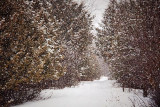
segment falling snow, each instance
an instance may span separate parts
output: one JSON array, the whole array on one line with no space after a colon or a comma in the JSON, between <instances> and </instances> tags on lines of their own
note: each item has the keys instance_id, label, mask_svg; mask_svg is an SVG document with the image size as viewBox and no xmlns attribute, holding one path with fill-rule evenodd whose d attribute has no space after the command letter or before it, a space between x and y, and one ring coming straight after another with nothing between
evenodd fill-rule
<instances>
[{"instance_id":1,"label":"falling snow","mask_svg":"<svg viewBox=\"0 0 160 107\"><path fill-rule=\"evenodd\" d=\"M151 106L160 107L160 60L160 8L160 1L156 0L119 0L37 0L17 0L13 1L9 0L1 0L0 3L0 82L0 106L5 107L13 106L16 107L45 107L114 107L142 107Z\"/></svg>"}]
</instances>

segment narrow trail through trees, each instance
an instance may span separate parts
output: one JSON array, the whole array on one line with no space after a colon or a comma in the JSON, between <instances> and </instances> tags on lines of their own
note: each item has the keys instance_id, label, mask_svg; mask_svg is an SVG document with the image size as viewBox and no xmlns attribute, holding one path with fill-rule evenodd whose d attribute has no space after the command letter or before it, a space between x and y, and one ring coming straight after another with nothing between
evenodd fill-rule
<instances>
[{"instance_id":1,"label":"narrow trail through trees","mask_svg":"<svg viewBox=\"0 0 160 107\"><path fill-rule=\"evenodd\" d=\"M144 99L140 90L136 90L132 92L127 92L129 91L123 92L121 88L116 85L117 84L113 85L114 82L116 82L112 80L108 80L108 77L101 77L101 79L100 80L90 81L81 82L78 86L70 88L65 88L61 90L53 90L51 89L43 90L39 96L46 100L43 100L28 102L24 104L15 107L130 107L133 105L132 102L133 100L136 105L136 107L140 107L138 105L143 102L140 100L142 99L147 102L148 98L146 98Z\"/></svg>"}]
</instances>

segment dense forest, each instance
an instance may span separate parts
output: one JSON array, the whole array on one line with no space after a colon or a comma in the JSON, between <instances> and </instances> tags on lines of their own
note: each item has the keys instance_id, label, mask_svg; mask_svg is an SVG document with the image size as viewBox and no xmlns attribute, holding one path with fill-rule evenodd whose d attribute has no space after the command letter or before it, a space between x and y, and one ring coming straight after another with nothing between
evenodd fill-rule
<instances>
[{"instance_id":1,"label":"dense forest","mask_svg":"<svg viewBox=\"0 0 160 107\"><path fill-rule=\"evenodd\" d=\"M82 4L78 5L70 0L8 0L2 0L0 3L0 105L4 106L8 106L25 102L34 98L38 95L41 90L53 87L56 88L60 88L69 87L75 85L80 81L85 80L91 80L96 79L100 77L100 72L98 72L98 65L93 53L88 50L92 41L93 36L91 32L92 28L92 18L88 12L84 10L84 5Z\"/></svg>"},{"instance_id":2,"label":"dense forest","mask_svg":"<svg viewBox=\"0 0 160 107\"><path fill-rule=\"evenodd\" d=\"M103 58L109 67L109 78L117 81L123 89L124 92L125 88L135 89L139 89L143 90L143 97L151 96L156 105L152 104L151 105L160 107L160 0L110 0L108 6L106 7L102 23L100 28L96 28L96 36L92 32L94 29L92 22L94 17L86 10L83 3L79 4L70 0L1 0L0 3L0 106L7 107L23 103L36 98L42 90L51 88L56 89L62 89L66 87L76 86L82 81L91 81L99 78L104 74L101 70L96 54ZM93 45L96 40L96 47Z\"/></svg>"},{"instance_id":3,"label":"dense forest","mask_svg":"<svg viewBox=\"0 0 160 107\"><path fill-rule=\"evenodd\" d=\"M145 98L148 94L151 95L158 106L160 106L160 1L158 0L119 0L118 2L115 0L110 0L109 7L105 10L103 22L101 26L101 29L97 28L98 35L97 46L102 54L103 58L108 62L110 71L110 75L112 79L116 79L118 83L120 83L123 88L127 88L142 89Z\"/></svg>"}]
</instances>

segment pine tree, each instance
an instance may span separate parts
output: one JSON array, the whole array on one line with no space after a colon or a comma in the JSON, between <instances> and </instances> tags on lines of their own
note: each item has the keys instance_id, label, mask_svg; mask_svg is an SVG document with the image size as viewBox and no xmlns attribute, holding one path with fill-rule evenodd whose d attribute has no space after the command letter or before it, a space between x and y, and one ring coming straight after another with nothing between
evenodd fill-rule
<instances>
[{"instance_id":1,"label":"pine tree","mask_svg":"<svg viewBox=\"0 0 160 107\"><path fill-rule=\"evenodd\" d=\"M21 103L25 101L33 99L42 89L46 88L55 87L62 88L76 84L79 80L80 76L79 75L80 72L78 67L79 67L81 63L84 63L86 59L82 57L86 51L88 46L91 42L92 38L92 34L89 32L92 28L91 23L91 18L89 14L84 10L83 4L79 5L69 0L68 1L64 0L59 1L49 0L31 0L13 1L7 0L0 2L0 18L1 22L0 29L0 34L3 36L0 36L0 81L0 104L3 106L8 106L11 104L16 104Z\"/></svg>"},{"instance_id":2,"label":"pine tree","mask_svg":"<svg viewBox=\"0 0 160 107\"><path fill-rule=\"evenodd\" d=\"M103 28L98 30L98 46L100 46L100 50L103 56L109 64L112 76L124 87L135 88L139 88L144 90L144 96L147 96L147 91L149 88L154 90L158 89L159 79L158 80L159 74L159 67L156 65L160 65L158 60L160 55L159 52L158 38L159 36L158 31L159 33L159 28L157 24L159 24L159 10L158 5L159 1L144 1L122 0L118 2L111 0L109 6L106 10L104 15Z\"/></svg>"}]
</instances>

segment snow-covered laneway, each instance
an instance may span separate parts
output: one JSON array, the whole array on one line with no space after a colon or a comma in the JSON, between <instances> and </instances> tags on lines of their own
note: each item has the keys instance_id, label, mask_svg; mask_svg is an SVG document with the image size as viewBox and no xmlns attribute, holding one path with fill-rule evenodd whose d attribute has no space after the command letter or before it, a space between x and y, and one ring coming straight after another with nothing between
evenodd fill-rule
<instances>
[{"instance_id":1,"label":"snow-covered laneway","mask_svg":"<svg viewBox=\"0 0 160 107\"><path fill-rule=\"evenodd\" d=\"M101 77L101 79L100 80L81 82L80 85L75 87L62 89L60 90L55 90L49 89L42 91L40 96L44 98L46 100L43 100L28 102L24 104L15 107L131 107L133 106L132 101L137 104L136 107L139 107L139 102L143 103L143 99L146 103L149 98L143 98L142 95L141 91L135 90L131 92L125 91L127 92L123 92L121 88L114 85L113 86L114 81L110 80L109 81L107 77ZM136 99L138 98L139 100ZM138 97L137 95L138 93Z\"/></svg>"}]
</instances>

